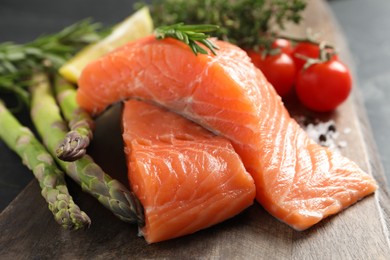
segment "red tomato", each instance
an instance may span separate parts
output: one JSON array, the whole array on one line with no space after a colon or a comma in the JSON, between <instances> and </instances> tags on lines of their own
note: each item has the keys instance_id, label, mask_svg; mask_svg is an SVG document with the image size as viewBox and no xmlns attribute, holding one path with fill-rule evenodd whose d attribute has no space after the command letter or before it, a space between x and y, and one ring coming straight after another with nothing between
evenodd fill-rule
<instances>
[{"instance_id":1,"label":"red tomato","mask_svg":"<svg viewBox=\"0 0 390 260\"><path fill-rule=\"evenodd\" d=\"M291 55L293 51L293 48L290 41L282 38L278 38L272 43L271 48L274 49L279 48L281 51L289 55Z\"/></svg>"},{"instance_id":2,"label":"red tomato","mask_svg":"<svg viewBox=\"0 0 390 260\"><path fill-rule=\"evenodd\" d=\"M267 79L273 86L277 92L280 96L284 96L289 93L293 86L296 74L295 65L293 61L290 56L283 52L275 55L269 55L264 58L261 57L261 54L253 51L248 51L248 54L251 58L253 63L262 71L264 75Z\"/></svg>"},{"instance_id":3,"label":"red tomato","mask_svg":"<svg viewBox=\"0 0 390 260\"><path fill-rule=\"evenodd\" d=\"M323 112L332 111L346 99L351 91L352 81L350 73L347 67L339 61L335 59L330 60L322 63L313 64L305 70L299 71L297 79L295 89L298 97L305 106L315 111Z\"/></svg>"},{"instance_id":4,"label":"red tomato","mask_svg":"<svg viewBox=\"0 0 390 260\"><path fill-rule=\"evenodd\" d=\"M299 42L295 47L291 55L293 59L296 66L297 71L300 71L306 63L306 59L304 58L303 57L313 58L314 59L319 59L320 57L320 49L319 45L308 42ZM330 59L338 59L337 55L333 55ZM329 48L325 50L329 51L327 52L334 52L333 49ZM304 56L302 57L298 57L300 56Z\"/></svg>"},{"instance_id":5,"label":"red tomato","mask_svg":"<svg viewBox=\"0 0 390 260\"><path fill-rule=\"evenodd\" d=\"M295 47L292 54L292 57L296 66L297 71L300 71L303 67L306 62L307 61L303 58L298 56L303 56L311 58L319 58L320 53L320 49L319 46L308 42L299 42Z\"/></svg>"}]
</instances>

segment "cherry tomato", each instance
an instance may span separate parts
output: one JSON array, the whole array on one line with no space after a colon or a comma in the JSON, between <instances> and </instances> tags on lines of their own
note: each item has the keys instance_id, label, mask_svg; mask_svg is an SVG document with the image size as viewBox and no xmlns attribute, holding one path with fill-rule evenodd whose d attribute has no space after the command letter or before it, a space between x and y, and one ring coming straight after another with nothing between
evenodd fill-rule
<instances>
[{"instance_id":1,"label":"cherry tomato","mask_svg":"<svg viewBox=\"0 0 390 260\"><path fill-rule=\"evenodd\" d=\"M290 41L282 38L278 38L272 43L271 48L274 49L279 48L281 51L289 55L291 55L293 51L293 48Z\"/></svg>"},{"instance_id":2,"label":"cherry tomato","mask_svg":"<svg viewBox=\"0 0 390 260\"><path fill-rule=\"evenodd\" d=\"M307 61L303 58L298 56L303 56L311 58L319 58L320 53L320 49L319 46L308 42L299 42L295 47L292 53L292 57L294 62L296 66L297 71L300 71L303 67L306 62Z\"/></svg>"},{"instance_id":3,"label":"cherry tomato","mask_svg":"<svg viewBox=\"0 0 390 260\"><path fill-rule=\"evenodd\" d=\"M310 109L321 112L326 112L334 110L339 105L347 98L351 90L352 85L352 81L350 73L347 67L339 61L335 59L330 60L322 63L313 64L305 70L303 70L298 73L295 89L298 97L303 104Z\"/></svg>"},{"instance_id":4,"label":"cherry tomato","mask_svg":"<svg viewBox=\"0 0 390 260\"><path fill-rule=\"evenodd\" d=\"M306 57L315 59L319 59L320 57L320 49L319 45L313 43L307 42L299 42L295 47L292 52L291 56L293 59L296 66L297 71L300 71L306 63L306 59L304 58L303 57ZM338 55L333 55L331 59L338 59ZM329 48L327 51L332 52L333 50Z\"/></svg>"},{"instance_id":5,"label":"cherry tomato","mask_svg":"<svg viewBox=\"0 0 390 260\"><path fill-rule=\"evenodd\" d=\"M280 96L284 96L289 93L293 86L296 74L295 65L291 57L285 53L282 52L278 54L274 55L269 55L264 58L260 56L262 54L252 51L248 51L248 54L251 58L255 66L259 68L267 79L273 86L277 92Z\"/></svg>"}]
</instances>

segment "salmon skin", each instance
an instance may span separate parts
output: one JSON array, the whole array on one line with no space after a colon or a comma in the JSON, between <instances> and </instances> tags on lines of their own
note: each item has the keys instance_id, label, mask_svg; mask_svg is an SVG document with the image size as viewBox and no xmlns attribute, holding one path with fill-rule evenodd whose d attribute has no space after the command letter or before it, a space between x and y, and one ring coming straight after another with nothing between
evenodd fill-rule
<instances>
[{"instance_id":1,"label":"salmon skin","mask_svg":"<svg viewBox=\"0 0 390 260\"><path fill-rule=\"evenodd\" d=\"M178 113L196 122L202 126L230 140L243 161L247 170L255 180L256 190L256 198L268 212L297 230L304 230L317 223L325 217L338 212L375 191L377 187L372 177L362 171L354 162L315 143L307 135L291 117L273 88L260 71L253 65L245 52L237 47L226 42L213 40L219 48L216 55L194 55L187 46L174 39L157 40L151 36L129 44L87 66L82 73L79 83L77 98L80 105L92 114L99 114L111 104L130 97L136 97L152 101Z\"/></svg>"},{"instance_id":2,"label":"salmon skin","mask_svg":"<svg viewBox=\"0 0 390 260\"><path fill-rule=\"evenodd\" d=\"M215 135L196 124L178 115L156 106L140 101L130 100L125 103L123 115L123 138L126 146L125 150L128 158L129 180L132 189L140 200L144 208L145 220L145 225L140 231L148 243L153 243L189 234L223 221L234 216L252 204L256 194L254 182L230 142L226 139Z\"/></svg>"}]
</instances>

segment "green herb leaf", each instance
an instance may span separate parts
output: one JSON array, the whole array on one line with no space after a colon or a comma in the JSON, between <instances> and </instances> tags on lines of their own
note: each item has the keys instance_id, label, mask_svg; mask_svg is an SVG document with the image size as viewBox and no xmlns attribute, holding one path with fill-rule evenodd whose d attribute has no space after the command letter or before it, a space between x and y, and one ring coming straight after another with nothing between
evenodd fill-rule
<instances>
[{"instance_id":1,"label":"green herb leaf","mask_svg":"<svg viewBox=\"0 0 390 260\"><path fill-rule=\"evenodd\" d=\"M15 94L19 101L23 102L25 105L29 105L29 101L30 97L27 88L26 80L29 80L34 73L41 72L49 73L57 70L68 59L76 53L82 48L89 44L97 41L108 34L108 30L100 31L101 26L86 19L63 29L59 32L51 35L44 35L31 42L24 44L17 44L8 42L0 44L0 90L6 92Z\"/></svg>"},{"instance_id":2,"label":"green herb leaf","mask_svg":"<svg viewBox=\"0 0 390 260\"><path fill-rule=\"evenodd\" d=\"M159 27L155 30L155 34L157 39L164 39L170 37L178 40L184 43L189 46L196 56L199 53L204 54L208 54L207 50L200 46L197 42L201 43L207 47L215 56L216 54L215 50L219 48L207 39L210 37L205 33L216 31L219 27L215 25L206 24L198 25L185 25L182 23L172 25Z\"/></svg>"},{"instance_id":3,"label":"green herb leaf","mask_svg":"<svg viewBox=\"0 0 390 260\"><path fill-rule=\"evenodd\" d=\"M215 36L220 39L225 40L244 48L253 48L270 45L275 36L274 28L283 29L287 22L299 23L301 19L301 13L305 8L307 0L207 0L152 0L150 7L155 26L180 23L193 24L214 24L220 26L220 29L215 32ZM196 32L196 28L188 27L188 30ZM203 27L201 32L208 33L207 28ZM137 3L136 8L147 4ZM214 31L213 25L209 30Z\"/></svg>"}]
</instances>

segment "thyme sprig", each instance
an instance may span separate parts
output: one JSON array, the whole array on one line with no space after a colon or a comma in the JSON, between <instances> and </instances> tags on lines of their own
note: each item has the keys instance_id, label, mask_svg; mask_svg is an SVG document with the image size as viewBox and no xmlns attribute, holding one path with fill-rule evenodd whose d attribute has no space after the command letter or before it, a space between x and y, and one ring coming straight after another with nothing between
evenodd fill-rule
<instances>
[{"instance_id":1,"label":"thyme sprig","mask_svg":"<svg viewBox=\"0 0 390 260\"><path fill-rule=\"evenodd\" d=\"M301 13L305 8L307 0L221 0L152 0L149 6L150 7L155 26L180 23L181 22L188 24L213 24L217 25L221 28L215 32L215 37L225 40L244 48L252 48L265 46L273 41L276 32L284 29L286 22L299 23L301 19ZM137 3L136 8L146 4L144 0L143 3Z\"/></svg>"},{"instance_id":2,"label":"thyme sprig","mask_svg":"<svg viewBox=\"0 0 390 260\"><path fill-rule=\"evenodd\" d=\"M59 32L54 34L46 35L39 37L31 42L23 44L17 44L10 42L0 43L0 91L14 94L19 102L29 106L30 95L27 89L29 80L34 73L43 72L52 72L56 70L61 66L71 57L82 48L91 43L95 42L108 33L108 30L101 30L100 24L96 23L92 23L91 19L86 19L65 28Z\"/></svg>"},{"instance_id":3,"label":"thyme sprig","mask_svg":"<svg viewBox=\"0 0 390 260\"><path fill-rule=\"evenodd\" d=\"M207 50L197 43L201 43L211 51L215 56L216 54L215 50L219 48L207 39L210 37L205 33L216 31L219 27L215 25L206 24L196 25L185 25L182 23L178 23L178 24L162 26L156 28L155 33L157 39L163 39L168 37L176 39L188 45L196 56L199 53L204 54L208 54Z\"/></svg>"}]
</instances>

